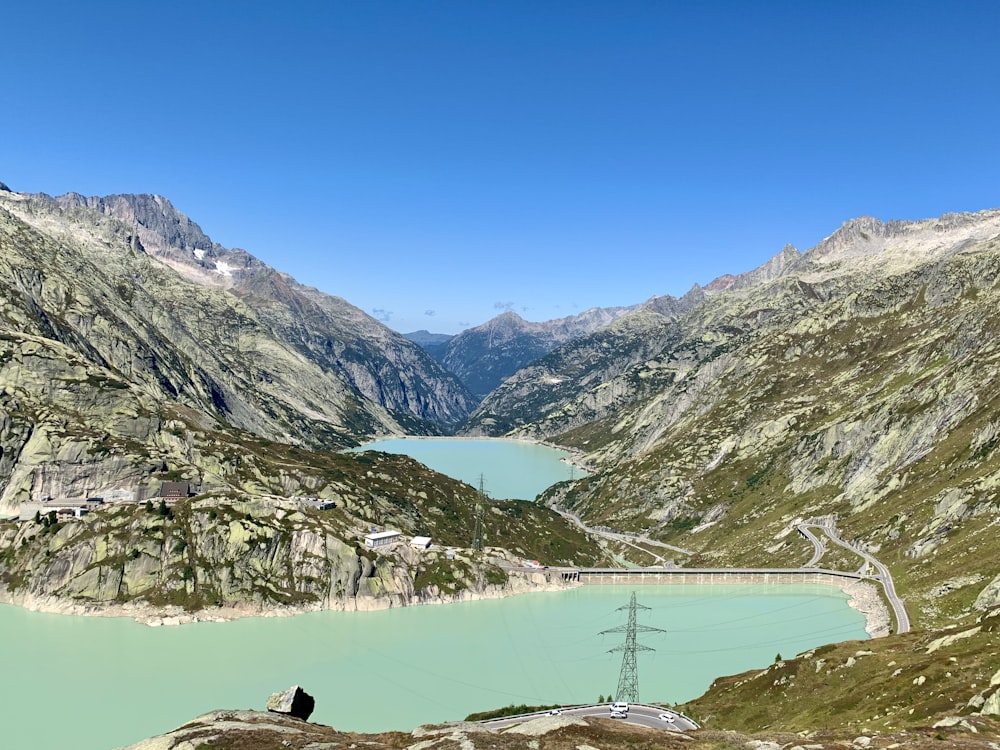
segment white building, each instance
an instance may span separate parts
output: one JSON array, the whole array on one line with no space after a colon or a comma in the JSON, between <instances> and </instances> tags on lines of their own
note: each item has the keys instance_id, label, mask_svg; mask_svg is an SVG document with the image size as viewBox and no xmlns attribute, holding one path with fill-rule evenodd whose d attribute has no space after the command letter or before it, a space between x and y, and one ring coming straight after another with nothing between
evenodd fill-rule
<instances>
[{"instance_id":1,"label":"white building","mask_svg":"<svg viewBox=\"0 0 1000 750\"><path fill-rule=\"evenodd\" d=\"M386 531L369 533L365 537L365 546L373 548L387 546L399 541L402 533L398 531L388 530Z\"/></svg>"},{"instance_id":2,"label":"white building","mask_svg":"<svg viewBox=\"0 0 1000 750\"><path fill-rule=\"evenodd\" d=\"M426 550L431 547L431 538L427 536L416 536L411 539L410 543L411 547Z\"/></svg>"},{"instance_id":3,"label":"white building","mask_svg":"<svg viewBox=\"0 0 1000 750\"><path fill-rule=\"evenodd\" d=\"M44 516L52 512L56 513L57 520L62 521L81 518L89 512L90 508L95 503L89 503L85 500L68 500L60 501L51 500L47 501L26 501L19 504L19 520L23 522L34 520L35 515Z\"/></svg>"}]
</instances>

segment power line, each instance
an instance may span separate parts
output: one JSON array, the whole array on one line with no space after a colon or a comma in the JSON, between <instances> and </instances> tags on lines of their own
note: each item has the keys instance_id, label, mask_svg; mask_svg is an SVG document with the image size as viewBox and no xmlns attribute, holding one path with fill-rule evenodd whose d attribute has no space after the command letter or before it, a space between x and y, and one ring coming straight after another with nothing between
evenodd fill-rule
<instances>
[{"instance_id":1,"label":"power line","mask_svg":"<svg viewBox=\"0 0 1000 750\"><path fill-rule=\"evenodd\" d=\"M667 632L662 629L637 624L635 611L639 608L646 610L651 608L637 604L635 592L633 590L629 605L617 608L619 611L627 609L629 613L627 624L610 629L601 631L601 635L609 633L622 632L626 634L625 644L609 650L609 653L623 652L623 657L617 692L615 696L616 700L637 703L639 699L637 665L637 651L651 651L656 650L636 642L636 632Z\"/></svg>"}]
</instances>

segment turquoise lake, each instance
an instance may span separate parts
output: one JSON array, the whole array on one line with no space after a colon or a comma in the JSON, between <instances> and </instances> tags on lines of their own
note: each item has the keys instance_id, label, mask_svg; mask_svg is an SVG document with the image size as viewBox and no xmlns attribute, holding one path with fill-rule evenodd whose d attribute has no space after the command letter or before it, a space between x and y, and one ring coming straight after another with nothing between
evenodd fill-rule
<instances>
[{"instance_id":1,"label":"turquoise lake","mask_svg":"<svg viewBox=\"0 0 1000 750\"><path fill-rule=\"evenodd\" d=\"M532 500L548 487L558 482L584 476L585 472L566 461L573 454L544 445L523 441L494 439L410 438L396 438L377 441L362 446L355 450L372 450L409 455L432 469L478 488L481 475L487 495L494 499L513 499Z\"/></svg>"},{"instance_id":2,"label":"turquoise lake","mask_svg":"<svg viewBox=\"0 0 1000 750\"><path fill-rule=\"evenodd\" d=\"M347 730L380 731L464 718L468 713L505 705L591 702L616 690L622 656L609 653L623 638L599 633L627 622L626 606L633 589L649 611L640 611L639 623L667 631L640 635L640 642L657 650L638 654L640 698L651 702L681 702L701 695L715 677L770 665L778 653L787 656L833 641L866 638L864 617L847 606L844 593L830 586L593 586L557 592L526 594L508 599L361 613L324 612L285 618L251 618L230 622L151 628L128 619L47 615L0 605L0 633L5 647L0 655L0 747L109 750L174 728L213 709L263 708L267 695L298 683L317 699L313 721ZM554 482L581 475L563 460L568 454L541 445L494 440L427 440L386 441L369 447L408 454L438 470L478 487L480 473L493 498L531 499Z\"/></svg>"},{"instance_id":3,"label":"turquoise lake","mask_svg":"<svg viewBox=\"0 0 1000 750\"><path fill-rule=\"evenodd\" d=\"M787 656L827 642L866 638L863 616L847 607L842 592L829 586L676 586L588 586L561 592L529 594L493 601L414 607L367 613L322 612L287 618L251 618L230 622L151 628L127 619L46 615L0 605L0 629L6 646L0 659L0 737L3 747L108 750L172 729L201 714L217 708L262 708L268 694L299 683L318 700L311 720L349 730L411 729L422 723L461 719L471 712L504 705L591 702L616 690L621 655L608 653L623 637L598 633L626 622L625 606L632 590L650 611L640 611L639 622L668 632L641 634L639 641L657 651L638 654L640 697L648 701L684 701L703 693L714 677L770 664L778 652Z\"/></svg>"}]
</instances>

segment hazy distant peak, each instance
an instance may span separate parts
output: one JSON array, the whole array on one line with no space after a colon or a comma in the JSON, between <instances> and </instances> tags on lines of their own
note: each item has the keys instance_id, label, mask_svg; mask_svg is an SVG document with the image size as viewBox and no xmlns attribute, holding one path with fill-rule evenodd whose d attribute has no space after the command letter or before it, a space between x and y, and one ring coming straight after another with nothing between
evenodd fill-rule
<instances>
[{"instance_id":1,"label":"hazy distant peak","mask_svg":"<svg viewBox=\"0 0 1000 750\"><path fill-rule=\"evenodd\" d=\"M509 323L525 322L523 318L515 312L508 310L493 318L490 322L511 322Z\"/></svg>"},{"instance_id":2,"label":"hazy distant peak","mask_svg":"<svg viewBox=\"0 0 1000 750\"><path fill-rule=\"evenodd\" d=\"M401 334L407 339L421 346L440 344L446 343L454 337L452 334L433 333L425 329L421 329L417 331Z\"/></svg>"}]
</instances>

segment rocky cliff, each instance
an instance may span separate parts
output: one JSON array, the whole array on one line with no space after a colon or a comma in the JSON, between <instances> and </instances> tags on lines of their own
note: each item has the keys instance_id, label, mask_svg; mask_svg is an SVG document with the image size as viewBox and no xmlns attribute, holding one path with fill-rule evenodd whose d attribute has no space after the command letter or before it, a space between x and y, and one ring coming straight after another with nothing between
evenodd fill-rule
<instances>
[{"instance_id":1,"label":"rocky cliff","mask_svg":"<svg viewBox=\"0 0 1000 750\"><path fill-rule=\"evenodd\" d=\"M292 395L305 380L326 380L315 386L335 393L311 394L292 405L297 411L329 417L317 396L339 396L341 414L334 419L359 436L403 430L433 432L448 428L466 417L473 403L466 389L423 350L342 299L305 286L238 249L229 250L214 242L161 196L131 195L86 198L72 193L56 198L0 192L0 207L42 236L63 255L81 256L75 266L94 265L104 278L88 276L77 278L107 283L113 294L100 296L106 304L110 326L115 316L131 326L141 347L148 332L152 348L180 342L196 361L222 360L227 370L255 375L245 386L266 390L280 375L286 375L274 392ZM58 283L58 267L45 262L51 258L31 258L49 286ZM104 356L102 340L91 329L77 332ZM298 384L286 376L304 366ZM130 320L119 306L132 307ZM278 349L284 362L273 362Z\"/></svg>"},{"instance_id":2,"label":"rocky cliff","mask_svg":"<svg viewBox=\"0 0 1000 750\"><path fill-rule=\"evenodd\" d=\"M336 507L319 511L295 499L213 492L180 501L119 504L95 511L78 520L60 522L52 515L40 513L33 522L0 524L0 599L31 608L68 613L126 614L150 622L172 622L323 609L362 610L500 596L533 589L558 588L563 583L540 572L507 572L525 556L546 553L554 562L589 564L600 559L581 533L567 528L555 514L527 503L498 503L485 520L484 537L499 546L481 554L466 549L476 496L446 496L452 486L413 491L396 479L409 461L387 456L368 457L364 497L339 492ZM367 549L362 540L374 523L403 532L402 542L383 549ZM437 546L430 550L412 549L406 541L415 533L432 534ZM552 549L552 538L560 539L559 549ZM319 489L330 497L331 485Z\"/></svg>"}]
</instances>

